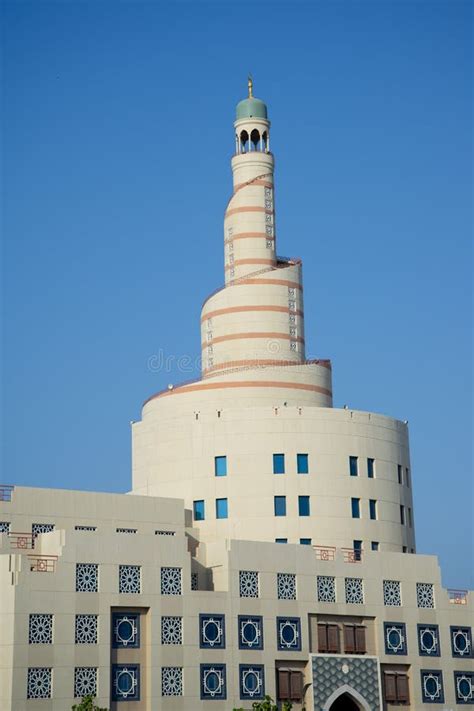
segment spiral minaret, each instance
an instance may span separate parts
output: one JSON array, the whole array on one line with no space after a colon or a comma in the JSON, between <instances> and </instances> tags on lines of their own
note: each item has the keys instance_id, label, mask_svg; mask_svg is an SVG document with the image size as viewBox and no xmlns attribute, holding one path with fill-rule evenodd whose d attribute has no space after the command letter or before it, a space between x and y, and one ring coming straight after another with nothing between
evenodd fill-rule
<instances>
[{"instance_id":1,"label":"spiral minaret","mask_svg":"<svg viewBox=\"0 0 474 711\"><path fill-rule=\"evenodd\" d=\"M236 387L259 388L268 396L268 389L278 389L286 401L292 395L304 393L306 401L323 406L332 405L330 362L326 360L305 361L305 350L302 263L299 258L277 257L276 244L274 170L274 157L270 150L270 124L265 103L253 96L252 83L249 79L249 96L237 105L235 127L235 154L232 158L233 192L224 214L224 267L225 285L205 300L201 316L202 384L190 386L204 390L209 386L226 390Z\"/></svg>"},{"instance_id":2,"label":"spiral minaret","mask_svg":"<svg viewBox=\"0 0 474 711\"><path fill-rule=\"evenodd\" d=\"M401 523L402 512L412 516L411 490L397 481L399 468L409 469L408 434L406 424L375 414L333 408L330 360L306 359L301 259L277 256L275 207L274 157L270 149L270 123L265 103L254 97L250 81L248 96L237 104L234 126L235 153L231 159L233 190L224 215L224 285L205 299L201 314L202 375L195 381L174 385L150 397L144 404L142 420L133 425L133 493L183 498L200 530L200 540L209 542L224 538L297 542L301 540L344 546L380 544L381 549L400 550L414 548L414 528ZM358 461L361 476L348 476L348 461ZM273 455L285 463L283 476L273 470ZM308 476L300 476L298 458L308 462ZM352 514L352 500L357 501L362 515L356 519ZM285 515L276 514L276 501L285 501ZM224 475L216 469L216 461L226 460ZM372 475L361 475L369 465Z\"/></svg>"}]
</instances>

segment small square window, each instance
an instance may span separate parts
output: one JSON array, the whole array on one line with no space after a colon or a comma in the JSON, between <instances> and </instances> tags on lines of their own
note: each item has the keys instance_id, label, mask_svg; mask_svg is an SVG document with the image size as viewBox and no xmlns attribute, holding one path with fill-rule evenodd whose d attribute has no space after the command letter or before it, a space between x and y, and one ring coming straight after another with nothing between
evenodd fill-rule
<instances>
[{"instance_id":1,"label":"small square window","mask_svg":"<svg viewBox=\"0 0 474 711\"><path fill-rule=\"evenodd\" d=\"M238 621L239 649L252 649L263 650L263 618L260 616L246 616L240 615Z\"/></svg>"},{"instance_id":2,"label":"small square window","mask_svg":"<svg viewBox=\"0 0 474 711\"><path fill-rule=\"evenodd\" d=\"M300 544L303 545L309 545L309 547L312 543L312 539L310 538L300 538Z\"/></svg>"},{"instance_id":3,"label":"small square window","mask_svg":"<svg viewBox=\"0 0 474 711\"><path fill-rule=\"evenodd\" d=\"M473 656L472 641L472 632L470 627L460 627L450 626L452 653L453 657L470 658Z\"/></svg>"},{"instance_id":4,"label":"small square window","mask_svg":"<svg viewBox=\"0 0 474 711\"><path fill-rule=\"evenodd\" d=\"M354 456L350 456L349 459L349 468L350 476L358 476L358 457Z\"/></svg>"},{"instance_id":5,"label":"small square window","mask_svg":"<svg viewBox=\"0 0 474 711\"><path fill-rule=\"evenodd\" d=\"M407 655L406 628L405 623L400 623L384 622L384 629L385 651L386 655Z\"/></svg>"},{"instance_id":6,"label":"small square window","mask_svg":"<svg viewBox=\"0 0 474 711\"><path fill-rule=\"evenodd\" d=\"M297 453L297 474L309 474L309 469L308 454L302 453Z\"/></svg>"},{"instance_id":7,"label":"small square window","mask_svg":"<svg viewBox=\"0 0 474 711\"><path fill-rule=\"evenodd\" d=\"M353 547L354 561L361 561L362 559L362 544L363 544L362 540L353 540Z\"/></svg>"},{"instance_id":8,"label":"small square window","mask_svg":"<svg viewBox=\"0 0 474 711\"><path fill-rule=\"evenodd\" d=\"M216 519L228 519L228 502L227 498L222 498L220 499L216 499Z\"/></svg>"},{"instance_id":9,"label":"small square window","mask_svg":"<svg viewBox=\"0 0 474 711\"><path fill-rule=\"evenodd\" d=\"M369 502L369 511L370 519L372 520L376 520L377 518L377 501L375 500L370 499Z\"/></svg>"},{"instance_id":10,"label":"small square window","mask_svg":"<svg viewBox=\"0 0 474 711\"><path fill-rule=\"evenodd\" d=\"M301 629L300 618L293 618L277 617L277 647L279 651L301 651Z\"/></svg>"},{"instance_id":11,"label":"small square window","mask_svg":"<svg viewBox=\"0 0 474 711\"><path fill-rule=\"evenodd\" d=\"M425 703L429 703L433 704L435 703L444 704L444 695L442 671L438 670L421 670L422 701Z\"/></svg>"},{"instance_id":12,"label":"small square window","mask_svg":"<svg viewBox=\"0 0 474 711\"><path fill-rule=\"evenodd\" d=\"M280 453L281 454L273 454L273 474L285 474L285 455Z\"/></svg>"},{"instance_id":13,"label":"small square window","mask_svg":"<svg viewBox=\"0 0 474 711\"><path fill-rule=\"evenodd\" d=\"M375 476L375 460L372 458L368 458L367 461L367 474L368 478L374 478Z\"/></svg>"},{"instance_id":14,"label":"small square window","mask_svg":"<svg viewBox=\"0 0 474 711\"><path fill-rule=\"evenodd\" d=\"M98 592L99 582L98 564L92 563L76 563L76 592Z\"/></svg>"},{"instance_id":15,"label":"small square window","mask_svg":"<svg viewBox=\"0 0 474 711\"><path fill-rule=\"evenodd\" d=\"M374 551L378 551L379 549L379 542L377 541L372 541L371 544L371 550Z\"/></svg>"},{"instance_id":16,"label":"small square window","mask_svg":"<svg viewBox=\"0 0 474 711\"><path fill-rule=\"evenodd\" d=\"M205 504L204 500L197 500L193 502L193 516L195 521L205 520Z\"/></svg>"},{"instance_id":17,"label":"small square window","mask_svg":"<svg viewBox=\"0 0 474 711\"><path fill-rule=\"evenodd\" d=\"M225 664L200 664L201 684L201 700L226 700L226 668Z\"/></svg>"},{"instance_id":18,"label":"small square window","mask_svg":"<svg viewBox=\"0 0 474 711\"><path fill-rule=\"evenodd\" d=\"M274 516L286 516L286 496L274 496Z\"/></svg>"},{"instance_id":19,"label":"small square window","mask_svg":"<svg viewBox=\"0 0 474 711\"><path fill-rule=\"evenodd\" d=\"M457 704L474 704L474 672L465 671L463 672L454 671L454 675L456 699Z\"/></svg>"},{"instance_id":20,"label":"small square window","mask_svg":"<svg viewBox=\"0 0 474 711\"><path fill-rule=\"evenodd\" d=\"M275 538L275 543L286 544L288 543L288 539L286 538Z\"/></svg>"},{"instance_id":21,"label":"small square window","mask_svg":"<svg viewBox=\"0 0 474 711\"><path fill-rule=\"evenodd\" d=\"M360 499L358 498L352 498L351 500L351 504L352 518L357 519L355 518L360 518Z\"/></svg>"},{"instance_id":22,"label":"small square window","mask_svg":"<svg viewBox=\"0 0 474 711\"><path fill-rule=\"evenodd\" d=\"M225 649L225 617L221 614L200 614L199 617L200 639L200 648L219 649Z\"/></svg>"},{"instance_id":23,"label":"small square window","mask_svg":"<svg viewBox=\"0 0 474 711\"><path fill-rule=\"evenodd\" d=\"M298 496L298 508L299 516L310 516L310 496Z\"/></svg>"},{"instance_id":24,"label":"small square window","mask_svg":"<svg viewBox=\"0 0 474 711\"><path fill-rule=\"evenodd\" d=\"M431 625L417 624L419 652L420 656L425 656L440 657L440 651L439 630L438 625Z\"/></svg>"},{"instance_id":25,"label":"small square window","mask_svg":"<svg viewBox=\"0 0 474 711\"><path fill-rule=\"evenodd\" d=\"M263 699L265 691L264 678L264 665L254 664L252 665L239 665L240 693L240 699Z\"/></svg>"},{"instance_id":26,"label":"small square window","mask_svg":"<svg viewBox=\"0 0 474 711\"><path fill-rule=\"evenodd\" d=\"M161 567L161 595L182 595L182 569L179 567Z\"/></svg>"},{"instance_id":27,"label":"small square window","mask_svg":"<svg viewBox=\"0 0 474 711\"><path fill-rule=\"evenodd\" d=\"M227 474L227 465L226 456L216 456L215 459L215 476L226 476Z\"/></svg>"},{"instance_id":28,"label":"small square window","mask_svg":"<svg viewBox=\"0 0 474 711\"><path fill-rule=\"evenodd\" d=\"M112 699L115 701L136 701L140 699L140 666L136 664L114 664L112 667Z\"/></svg>"},{"instance_id":29,"label":"small square window","mask_svg":"<svg viewBox=\"0 0 474 711\"><path fill-rule=\"evenodd\" d=\"M98 616L94 614L77 614L75 617L75 644L98 644Z\"/></svg>"},{"instance_id":30,"label":"small square window","mask_svg":"<svg viewBox=\"0 0 474 711\"><path fill-rule=\"evenodd\" d=\"M136 613L113 613L112 618L112 644L114 648L138 648L140 645L140 615Z\"/></svg>"},{"instance_id":31,"label":"small square window","mask_svg":"<svg viewBox=\"0 0 474 711\"><path fill-rule=\"evenodd\" d=\"M297 595L296 586L296 575L291 573L277 573L277 596L279 600L296 600Z\"/></svg>"}]
</instances>

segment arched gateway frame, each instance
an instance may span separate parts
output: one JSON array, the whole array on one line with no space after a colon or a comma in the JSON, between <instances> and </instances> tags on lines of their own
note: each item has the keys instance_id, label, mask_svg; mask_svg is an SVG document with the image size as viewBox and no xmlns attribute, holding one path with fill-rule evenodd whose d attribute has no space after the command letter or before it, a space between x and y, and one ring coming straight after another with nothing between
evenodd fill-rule
<instances>
[{"instance_id":1,"label":"arched gateway frame","mask_svg":"<svg viewBox=\"0 0 474 711\"><path fill-rule=\"evenodd\" d=\"M354 701L358 708L362 711L372 711L369 705L359 692L358 692L349 685L345 684L336 689L327 700L323 708L323 711L331 711L333 705L337 700L346 695L352 700Z\"/></svg>"}]
</instances>

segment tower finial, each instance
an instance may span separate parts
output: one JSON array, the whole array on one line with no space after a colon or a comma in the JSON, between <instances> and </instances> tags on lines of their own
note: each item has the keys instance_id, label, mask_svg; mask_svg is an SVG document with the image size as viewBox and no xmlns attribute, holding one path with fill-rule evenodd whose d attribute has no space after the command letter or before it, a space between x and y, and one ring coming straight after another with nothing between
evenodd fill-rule
<instances>
[{"instance_id":1,"label":"tower finial","mask_svg":"<svg viewBox=\"0 0 474 711\"><path fill-rule=\"evenodd\" d=\"M252 76L249 72L248 79L248 98L252 98L253 96L253 81Z\"/></svg>"}]
</instances>

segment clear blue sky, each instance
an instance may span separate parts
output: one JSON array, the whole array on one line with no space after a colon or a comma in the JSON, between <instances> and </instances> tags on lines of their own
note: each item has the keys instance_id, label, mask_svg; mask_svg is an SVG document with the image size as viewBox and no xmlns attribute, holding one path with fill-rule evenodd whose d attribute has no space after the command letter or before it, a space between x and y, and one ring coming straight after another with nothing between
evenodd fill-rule
<instances>
[{"instance_id":1,"label":"clear blue sky","mask_svg":"<svg viewBox=\"0 0 474 711\"><path fill-rule=\"evenodd\" d=\"M245 96L247 71L254 74L255 94L268 102L272 121L272 146L277 162L277 228L279 252L304 258L307 351L310 357L330 357L333 363L335 403L409 419L418 551L439 554L446 585L473 586L473 530L471 342L471 3L458 1L298 2L20 2L2 3L4 86L2 120L4 151L3 325L3 482L26 485L122 491L130 489L130 420L139 419L142 400L167 384L194 374L150 370L149 360L162 349L167 356L199 355L199 310L204 297L223 281L223 211L231 190L230 157L233 150L233 113L236 102ZM195 277L196 264L204 267L205 279Z\"/></svg>"}]
</instances>

